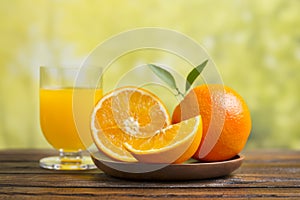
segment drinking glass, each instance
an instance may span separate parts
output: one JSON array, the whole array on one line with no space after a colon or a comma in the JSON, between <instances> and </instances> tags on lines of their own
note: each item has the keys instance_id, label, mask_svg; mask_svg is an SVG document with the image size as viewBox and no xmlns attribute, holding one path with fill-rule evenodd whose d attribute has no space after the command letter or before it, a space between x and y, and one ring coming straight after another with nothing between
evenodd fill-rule
<instances>
[{"instance_id":1,"label":"drinking glass","mask_svg":"<svg viewBox=\"0 0 300 200\"><path fill-rule=\"evenodd\" d=\"M91 169L96 168L89 156L82 154L88 145L86 140L84 142L81 140L81 136L78 132L77 125L74 120L73 103L74 96L72 95L76 92L76 99L82 99L80 105L83 115L81 116L83 123L84 130L88 136L90 132L88 121L93 108L86 105L90 105L88 101L85 97L93 93L93 105L102 97L102 84L100 80L98 85L89 85L89 80L93 80L98 79L99 71L102 68L97 68L86 70L83 72L78 68L67 68L45 67L40 67L40 123L43 134L47 141L59 152L58 156L47 157L40 160L40 166L43 168L61 170L78 170ZM82 80L78 81L78 75L80 71ZM85 72L84 76L81 75ZM90 143L93 141L87 141Z\"/></svg>"}]
</instances>

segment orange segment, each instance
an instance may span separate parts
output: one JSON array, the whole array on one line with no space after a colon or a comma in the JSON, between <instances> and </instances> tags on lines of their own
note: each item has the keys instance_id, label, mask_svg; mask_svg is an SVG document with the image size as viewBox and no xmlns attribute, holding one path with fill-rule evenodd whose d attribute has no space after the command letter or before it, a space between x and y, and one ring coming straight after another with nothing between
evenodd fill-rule
<instances>
[{"instance_id":1,"label":"orange segment","mask_svg":"<svg viewBox=\"0 0 300 200\"><path fill-rule=\"evenodd\" d=\"M147 138L151 137L159 130L169 125L170 123L170 117L164 105L155 95L144 89L133 87L122 87L106 95L98 102L93 111L92 116L91 127L94 141L99 150L103 152L113 159L124 161L136 161L136 159L128 152L124 146L125 142L137 148L144 145ZM159 142L156 146L160 146Z\"/></svg>"},{"instance_id":2,"label":"orange segment","mask_svg":"<svg viewBox=\"0 0 300 200\"><path fill-rule=\"evenodd\" d=\"M199 116L183 121L177 124L171 125L165 128L160 131L158 131L156 135L152 137L147 139L140 147L134 146L128 143L124 143L126 148L138 161L146 163L181 163L189 159L196 151L201 141L202 135L202 121L200 115Z\"/></svg>"}]
</instances>

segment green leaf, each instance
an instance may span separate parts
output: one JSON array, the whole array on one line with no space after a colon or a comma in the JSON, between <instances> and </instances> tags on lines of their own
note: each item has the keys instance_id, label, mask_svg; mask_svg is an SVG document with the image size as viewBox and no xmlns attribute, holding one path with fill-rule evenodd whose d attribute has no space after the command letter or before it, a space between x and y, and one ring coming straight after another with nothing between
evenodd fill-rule
<instances>
[{"instance_id":1,"label":"green leaf","mask_svg":"<svg viewBox=\"0 0 300 200\"><path fill-rule=\"evenodd\" d=\"M186 82L185 92L187 92L189 90L193 83L196 79L201 73L206 65L208 61L209 60L205 60L205 61L196 67L189 73L187 77Z\"/></svg>"},{"instance_id":2,"label":"green leaf","mask_svg":"<svg viewBox=\"0 0 300 200\"><path fill-rule=\"evenodd\" d=\"M153 72L163 81L173 89L177 90L178 92L178 88L177 88L175 80L171 73L164 69L160 67L153 64L148 64L148 65Z\"/></svg>"}]
</instances>

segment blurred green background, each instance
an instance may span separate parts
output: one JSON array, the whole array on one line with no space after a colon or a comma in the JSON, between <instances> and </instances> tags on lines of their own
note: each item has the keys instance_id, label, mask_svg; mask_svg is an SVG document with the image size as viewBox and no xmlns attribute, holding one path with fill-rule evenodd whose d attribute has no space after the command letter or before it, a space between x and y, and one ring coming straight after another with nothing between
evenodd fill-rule
<instances>
[{"instance_id":1,"label":"blurred green background","mask_svg":"<svg viewBox=\"0 0 300 200\"><path fill-rule=\"evenodd\" d=\"M153 0L149 1L127 0L91 0L87 1L81 0L12 0L8 1L0 0L0 28L1 32L0 43L0 149L7 148L46 148L50 147L42 135L39 125L38 89L39 85L38 69L39 65L80 65L91 50L106 39L120 32L140 27L162 27L176 30L192 38L205 47L216 64L225 84L233 88L244 97L250 108L253 121L252 132L246 148L285 148L300 149L300 94L298 90L300 83L300 19L299 15L300 1L296 0L188 0Z\"/></svg>"}]
</instances>

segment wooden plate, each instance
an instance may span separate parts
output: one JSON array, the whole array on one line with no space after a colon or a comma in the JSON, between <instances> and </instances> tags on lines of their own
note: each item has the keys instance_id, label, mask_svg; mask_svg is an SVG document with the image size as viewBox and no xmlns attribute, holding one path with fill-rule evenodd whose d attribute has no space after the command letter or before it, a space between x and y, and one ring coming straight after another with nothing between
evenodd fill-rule
<instances>
[{"instance_id":1,"label":"wooden plate","mask_svg":"<svg viewBox=\"0 0 300 200\"><path fill-rule=\"evenodd\" d=\"M111 176L125 179L144 180L162 180L166 181L181 180L189 180L204 179L220 177L230 174L241 166L244 156L238 155L233 158L229 160L225 161L217 162L205 162L189 161L188 163L178 164L172 164L163 166L159 164L150 164L132 163L113 161L100 161L92 156L93 161L97 167L107 174ZM141 170L139 169L152 169L145 172L136 172ZM130 171L122 170L123 169L131 169ZM156 168L156 170L154 171L151 170Z\"/></svg>"}]
</instances>

